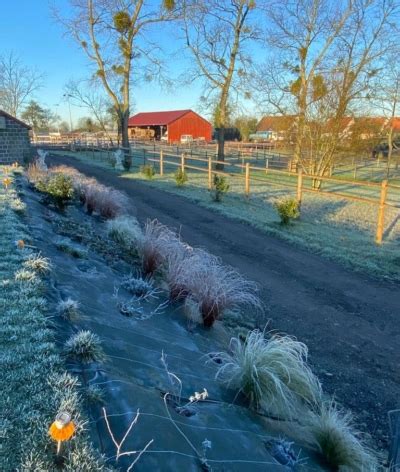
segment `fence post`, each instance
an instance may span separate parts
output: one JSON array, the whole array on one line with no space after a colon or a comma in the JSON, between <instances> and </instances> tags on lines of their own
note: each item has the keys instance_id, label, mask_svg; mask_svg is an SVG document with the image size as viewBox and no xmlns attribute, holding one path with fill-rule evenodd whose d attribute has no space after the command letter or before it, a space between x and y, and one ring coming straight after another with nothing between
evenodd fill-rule
<instances>
[{"instance_id":1,"label":"fence post","mask_svg":"<svg viewBox=\"0 0 400 472\"><path fill-rule=\"evenodd\" d=\"M269 163L269 158L266 158L265 172L266 174L268 173Z\"/></svg>"},{"instance_id":2,"label":"fence post","mask_svg":"<svg viewBox=\"0 0 400 472\"><path fill-rule=\"evenodd\" d=\"M353 179L356 180L357 176L357 163L355 162L354 166L354 170Z\"/></svg>"},{"instance_id":3,"label":"fence post","mask_svg":"<svg viewBox=\"0 0 400 472\"><path fill-rule=\"evenodd\" d=\"M182 153L181 158L181 168L183 174L185 171L185 153Z\"/></svg>"},{"instance_id":4,"label":"fence post","mask_svg":"<svg viewBox=\"0 0 400 472\"><path fill-rule=\"evenodd\" d=\"M146 165L146 150L147 149L143 148L143 165Z\"/></svg>"},{"instance_id":5,"label":"fence post","mask_svg":"<svg viewBox=\"0 0 400 472\"><path fill-rule=\"evenodd\" d=\"M246 163L245 172L245 192L246 196L249 196L250 192L250 164L248 163Z\"/></svg>"},{"instance_id":6,"label":"fence post","mask_svg":"<svg viewBox=\"0 0 400 472\"><path fill-rule=\"evenodd\" d=\"M208 157L208 189L211 190L212 188L212 161L211 157L212 156Z\"/></svg>"},{"instance_id":7,"label":"fence post","mask_svg":"<svg viewBox=\"0 0 400 472\"><path fill-rule=\"evenodd\" d=\"M381 189L379 209L378 214L378 219L376 235L376 241L377 245L382 243L384 224L384 212L388 186L388 181L383 179Z\"/></svg>"},{"instance_id":8,"label":"fence post","mask_svg":"<svg viewBox=\"0 0 400 472\"><path fill-rule=\"evenodd\" d=\"M302 198L303 177L303 173L302 168L299 168L298 171L297 190L297 198L299 206L299 207L301 206Z\"/></svg>"},{"instance_id":9,"label":"fence post","mask_svg":"<svg viewBox=\"0 0 400 472\"><path fill-rule=\"evenodd\" d=\"M159 159L160 159L159 163L160 167L160 176L162 177L164 174L164 170L163 155L163 151L161 148L160 152L160 156Z\"/></svg>"}]
</instances>

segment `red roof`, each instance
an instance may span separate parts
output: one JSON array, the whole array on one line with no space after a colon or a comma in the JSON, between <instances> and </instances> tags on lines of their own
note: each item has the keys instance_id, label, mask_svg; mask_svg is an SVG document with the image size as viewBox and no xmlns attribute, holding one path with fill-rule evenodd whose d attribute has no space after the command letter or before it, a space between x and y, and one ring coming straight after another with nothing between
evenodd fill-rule
<instances>
[{"instance_id":1,"label":"red roof","mask_svg":"<svg viewBox=\"0 0 400 472\"><path fill-rule=\"evenodd\" d=\"M139 113L129 118L128 127L140 126L156 126L167 125L175 121L190 112L192 110L177 110L173 111L149 112Z\"/></svg>"},{"instance_id":2,"label":"red roof","mask_svg":"<svg viewBox=\"0 0 400 472\"><path fill-rule=\"evenodd\" d=\"M31 128L29 125L18 119L12 115L11 115L3 110L0 109L0 116L3 116L14 121L24 127L30 130Z\"/></svg>"}]
</instances>

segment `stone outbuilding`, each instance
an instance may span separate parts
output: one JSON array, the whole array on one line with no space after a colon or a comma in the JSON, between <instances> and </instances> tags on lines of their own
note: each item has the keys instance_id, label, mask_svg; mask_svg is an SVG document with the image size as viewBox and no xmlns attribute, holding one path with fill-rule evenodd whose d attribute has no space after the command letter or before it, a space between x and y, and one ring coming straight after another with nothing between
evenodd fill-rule
<instances>
[{"instance_id":1,"label":"stone outbuilding","mask_svg":"<svg viewBox=\"0 0 400 472\"><path fill-rule=\"evenodd\" d=\"M30 126L4 111L0 109L0 164L9 164L16 161L21 162L25 159L29 158L31 154L30 131Z\"/></svg>"}]
</instances>

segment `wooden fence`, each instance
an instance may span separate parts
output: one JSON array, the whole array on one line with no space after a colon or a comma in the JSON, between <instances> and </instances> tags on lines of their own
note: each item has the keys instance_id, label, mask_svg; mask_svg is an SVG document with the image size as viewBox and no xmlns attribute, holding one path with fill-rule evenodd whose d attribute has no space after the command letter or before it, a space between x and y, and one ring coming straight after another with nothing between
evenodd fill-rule
<instances>
[{"instance_id":1,"label":"wooden fence","mask_svg":"<svg viewBox=\"0 0 400 472\"><path fill-rule=\"evenodd\" d=\"M207 181L208 189L212 188L214 175L220 175L234 177L243 181L243 192L246 197L250 197L253 183L268 186L275 186L287 188L294 192L300 205L302 201L304 193L312 193L334 198L338 198L371 204L376 206L378 211L375 239L377 244L382 244L385 224L385 211L387 207L400 208L400 185L391 184L385 179L380 182L376 182L352 179L348 180L343 178L332 176L319 176L296 169L287 162L283 167L273 168L270 164L270 159L266 159L263 166L257 165L257 161L247 162L241 159L226 157L225 161L216 160L215 153L205 152L204 158L186 150L177 154L174 147L158 148L152 146L140 147L137 144L129 149L135 167L151 163L162 178L165 174L168 166L173 169L180 168L184 172L188 170L207 174ZM110 161L114 150L109 146L101 147L76 145L76 150L84 151L93 159L99 158ZM343 185L360 194L356 195L332 190L333 185ZM267 179L273 175L274 179ZM391 190L391 199L388 198ZM283 181L278 180L283 177Z\"/></svg>"},{"instance_id":2,"label":"wooden fence","mask_svg":"<svg viewBox=\"0 0 400 472\"><path fill-rule=\"evenodd\" d=\"M185 152L179 155L160 150L158 154L145 158L145 162L150 162L158 167L160 176L164 176L166 164L177 168L180 167L182 171L191 170L208 173L208 189L212 189L213 175L235 176L243 179L245 197L249 197L251 193L251 182L259 180L271 185L278 185L295 189L298 202L301 206L303 193L313 193L376 205L378 209L375 240L378 245L382 243L384 228L385 207L400 208L400 202L393 201L389 202L387 198L389 189L392 189L400 193L400 186L389 184L385 178L381 183L353 180L349 181L338 178L306 174L300 169L296 172L273 169L250 165L250 163L240 164L227 161L217 161L210 156L206 159L187 155ZM376 198L346 194L323 189L324 183L330 183L350 185L355 187L375 189ZM257 176L262 172L268 174L291 176L294 183L289 182L281 183L266 181ZM307 180L312 184L309 188L305 184ZM231 172L226 171L226 167L235 169ZM223 170L217 169L218 165L223 166ZM193 165L193 161L201 165Z\"/></svg>"}]
</instances>

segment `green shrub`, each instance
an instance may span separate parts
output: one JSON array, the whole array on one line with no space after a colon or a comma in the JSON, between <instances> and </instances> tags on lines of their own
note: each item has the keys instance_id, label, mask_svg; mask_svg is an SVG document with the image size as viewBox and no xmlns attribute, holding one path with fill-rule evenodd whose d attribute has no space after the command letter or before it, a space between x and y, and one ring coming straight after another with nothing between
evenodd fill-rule
<instances>
[{"instance_id":1,"label":"green shrub","mask_svg":"<svg viewBox=\"0 0 400 472\"><path fill-rule=\"evenodd\" d=\"M125 153L123 158L122 160L122 164L125 170L128 171L131 169L132 163L132 158L129 153Z\"/></svg>"},{"instance_id":2,"label":"green shrub","mask_svg":"<svg viewBox=\"0 0 400 472\"><path fill-rule=\"evenodd\" d=\"M226 177L217 175L214 175L213 185L212 192L212 197L214 201L219 202L221 201L222 197L223 194L227 193L230 187L228 183L227 182Z\"/></svg>"},{"instance_id":3,"label":"green shrub","mask_svg":"<svg viewBox=\"0 0 400 472\"><path fill-rule=\"evenodd\" d=\"M281 219L281 224L285 225L289 224L291 220L299 218L300 214L300 209L298 200L292 197L287 197L275 203L278 213Z\"/></svg>"},{"instance_id":4,"label":"green shrub","mask_svg":"<svg viewBox=\"0 0 400 472\"><path fill-rule=\"evenodd\" d=\"M71 177L60 174L55 174L44 180L39 180L36 185L36 188L47 195L51 201L58 209L63 210L67 202L67 201L71 200L74 194L73 183Z\"/></svg>"},{"instance_id":5,"label":"green shrub","mask_svg":"<svg viewBox=\"0 0 400 472\"><path fill-rule=\"evenodd\" d=\"M186 172L181 169L183 168L178 168L176 172L175 173L175 178L177 186L181 187L182 186L188 181L188 178Z\"/></svg>"},{"instance_id":6,"label":"green shrub","mask_svg":"<svg viewBox=\"0 0 400 472\"><path fill-rule=\"evenodd\" d=\"M155 173L155 171L154 166L146 164L146 165L141 166L140 170L143 175L148 179L150 180L154 177Z\"/></svg>"}]
</instances>

